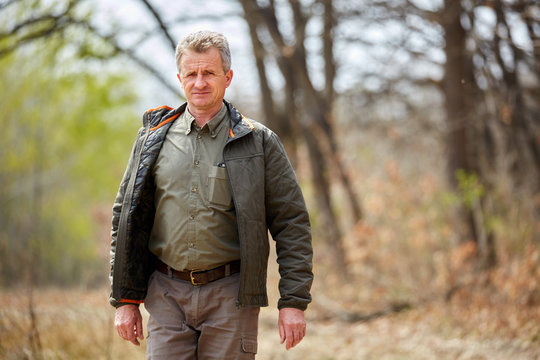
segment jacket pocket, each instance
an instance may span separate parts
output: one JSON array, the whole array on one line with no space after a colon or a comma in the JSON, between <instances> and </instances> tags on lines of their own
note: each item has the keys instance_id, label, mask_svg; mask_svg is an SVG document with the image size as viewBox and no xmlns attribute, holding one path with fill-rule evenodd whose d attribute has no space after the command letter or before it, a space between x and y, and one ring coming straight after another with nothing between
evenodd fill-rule
<instances>
[{"instance_id":1,"label":"jacket pocket","mask_svg":"<svg viewBox=\"0 0 540 360\"><path fill-rule=\"evenodd\" d=\"M211 204L220 206L228 209L232 208L232 199L230 187L227 174L226 168L221 167L217 166L213 166L210 170L208 177L208 200Z\"/></svg>"}]
</instances>

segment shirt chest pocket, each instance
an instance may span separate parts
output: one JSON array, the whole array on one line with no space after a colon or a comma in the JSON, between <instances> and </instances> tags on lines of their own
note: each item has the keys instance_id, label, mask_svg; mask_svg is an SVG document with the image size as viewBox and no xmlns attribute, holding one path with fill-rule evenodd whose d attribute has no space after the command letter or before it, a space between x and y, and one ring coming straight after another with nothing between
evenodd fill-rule
<instances>
[{"instance_id":1,"label":"shirt chest pocket","mask_svg":"<svg viewBox=\"0 0 540 360\"><path fill-rule=\"evenodd\" d=\"M230 187L227 174L226 168L218 166L212 166L209 172L208 179L208 200L211 206L216 205L220 207L228 209L232 208L232 199Z\"/></svg>"}]
</instances>

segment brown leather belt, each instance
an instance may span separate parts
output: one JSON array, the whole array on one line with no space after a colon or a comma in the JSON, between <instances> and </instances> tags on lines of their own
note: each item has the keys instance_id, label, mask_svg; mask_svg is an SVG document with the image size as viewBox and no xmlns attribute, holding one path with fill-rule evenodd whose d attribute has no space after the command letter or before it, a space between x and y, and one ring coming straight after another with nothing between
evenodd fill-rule
<instances>
[{"instance_id":1,"label":"brown leather belt","mask_svg":"<svg viewBox=\"0 0 540 360\"><path fill-rule=\"evenodd\" d=\"M240 272L240 260L237 260L213 269L200 271L201 270L183 271L179 271L170 267L161 261L159 261L155 269L172 277L191 282L195 286L203 285L229 276L236 273Z\"/></svg>"}]
</instances>

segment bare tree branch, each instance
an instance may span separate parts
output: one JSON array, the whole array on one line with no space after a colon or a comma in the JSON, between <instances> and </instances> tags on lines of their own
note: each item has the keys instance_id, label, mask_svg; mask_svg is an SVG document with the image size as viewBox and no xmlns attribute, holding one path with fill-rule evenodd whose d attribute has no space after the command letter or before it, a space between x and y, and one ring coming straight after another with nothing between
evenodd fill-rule
<instances>
[{"instance_id":1,"label":"bare tree branch","mask_svg":"<svg viewBox=\"0 0 540 360\"><path fill-rule=\"evenodd\" d=\"M334 80L336 76L336 65L334 57L334 27L336 23L336 19L334 17L334 8L332 0L322 0L324 8L323 23L323 32L322 36L323 48L323 56L325 64L325 88L324 92L326 98L333 100L335 97L335 93Z\"/></svg>"},{"instance_id":2,"label":"bare tree branch","mask_svg":"<svg viewBox=\"0 0 540 360\"><path fill-rule=\"evenodd\" d=\"M5 0L7 1L0 2L0 11L5 8L21 0Z\"/></svg>"},{"instance_id":3,"label":"bare tree branch","mask_svg":"<svg viewBox=\"0 0 540 360\"><path fill-rule=\"evenodd\" d=\"M59 33L63 31L74 22L71 13L75 5L75 1L69 1L67 6L63 11L56 15L50 14L43 14L45 15L31 17L14 25L10 30L0 33L0 41L5 40L8 44L13 40L12 44L0 47L0 58L5 56L16 50L19 46L40 38L47 38L55 33ZM15 3L17 1L10 1L7 5ZM24 32L24 31L28 31L22 35L18 34Z\"/></svg>"},{"instance_id":4,"label":"bare tree branch","mask_svg":"<svg viewBox=\"0 0 540 360\"><path fill-rule=\"evenodd\" d=\"M229 18L236 17L241 18L243 13L235 11L230 11L228 12L219 13L219 15L209 14L204 14L195 16L183 14L173 19L170 23L177 24L184 24L193 22L197 23L203 20L219 23L224 21Z\"/></svg>"},{"instance_id":5,"label":"bare tree branch","mask_svg":"<svg viewBox=\"0 0 540 360\"><path fill-rule=\"evenodd\" d=\"M81 20L78 24L88 29L91 33L95 35L107 43L112 46L116 53L120 53L125 55L137 64L144 69L170 91L174 94L182 98L183 98L177 87L171 85L167 79L165 79L161 73L140 57L137 55L133 49L127 48L121 46L113 35L106 35L101 33L94 27L87 22Z\"/></svg>"},{"instance_id":6,"label":"bare tree branch","mask_svg":"<svg viewBox=\"0 0 540 360\"><path fill-rule=\"evenodd\" d=\"M52 22L48 27L35 31L29 33L16 39L13 44L0 48L0 58L4 57L13 52L22 45L41 38L45 38L57 33L64 31L67 27L73 23L72 19L61 17L57 18L53 17L51 18L57 21ZM43 18L39 19L33 19L36 21L29 21L24 24L20 24L13 29L16 32L29 25L38 22L40 22L44 19L48 21L51 17L47 17L47 19ZM12 37L12 33L0 33L0 40L3 40Z\"/></svg>"},{"instance_id":7,"label":"bare tree branch","mask_svg":"<svg viewBox=\"0 0 540 360\"><path fill-rule=\"evenodd\" d=\"M170 46L171 46L173 52L175 52L176 46L177 44L170 33L168 28L165 24L159 13L156 10L150 3L148 0L141 0L153 16L156 21L157 21L162 32L165 37L168 41Z\"/></svg>"},{"instance_id":8,"label":"bare tree branch","mask_svg":"<svg viewBox=\"0 0 540 360\"><path fill-rule=\"evenodd\" d=\"M57 34L61 34L69 27L74 26L82 28L103 41L111 47L115 53L122 54L126 56L156 79L161 84L175 95L182 97L177 87L173 86L159 71L135 53L135 48L127 47L120 45L114 34L104 34L86 20L77 19L73 17L73 10L76 4L81 3L76 1L69 1L68 6L58 14L45 14L28 18L16 24L8 31L0 33L0 41L5 40L5 45L0 47L0 58L4 57L13 52L22 45Z\"/></svg>"}]
</instances>

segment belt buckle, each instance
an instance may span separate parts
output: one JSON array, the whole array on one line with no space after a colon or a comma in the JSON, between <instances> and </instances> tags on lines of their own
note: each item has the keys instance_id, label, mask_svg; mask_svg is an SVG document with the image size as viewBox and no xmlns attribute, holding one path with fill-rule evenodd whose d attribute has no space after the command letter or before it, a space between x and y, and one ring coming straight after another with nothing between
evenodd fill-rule
<instances>
[{"instance_id":1,"label":"belt buckle","mask_svg":"<svg viewBox=\"0 0 540 360\"><path fill-rule=\"evenodd\" d=\"M194 277L194 273L201 273L205 271L197 270L191 270L189 274L192 285L196 286L200 286L205 284L203 283L198 283Z\"/></svg>"}]
</instances>

